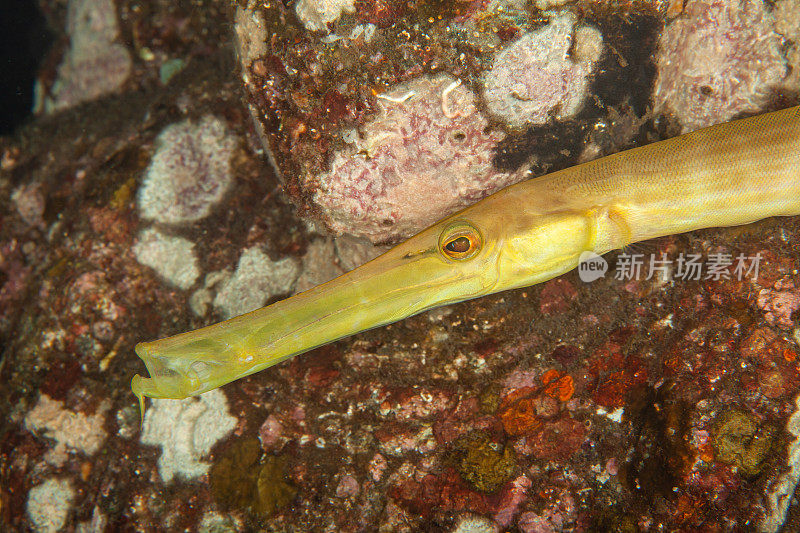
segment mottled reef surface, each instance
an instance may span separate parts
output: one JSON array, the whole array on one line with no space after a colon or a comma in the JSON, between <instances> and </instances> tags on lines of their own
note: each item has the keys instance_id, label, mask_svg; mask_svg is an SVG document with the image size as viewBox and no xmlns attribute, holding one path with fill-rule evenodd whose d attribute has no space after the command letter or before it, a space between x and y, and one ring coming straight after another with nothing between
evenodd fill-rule
<instances>
[{"instance_id":1,"label":"mottled reef surface","mask_svg":"<svg viewBox=\"0 0 800 533\"><path fill-rule=\"evenodd\" d=\"M655 2L308 0L295 1L41 0L41 8L59 37L39 76L36 115L12 136L0 137L0 529L4 531L443 531L474 532L799 531L800 513L795 496L800 467L800 217L766 220L746 227L708 230L654 240L609 255L606 276L587 283L574 272L541 285L447 306L325 346L195 399L151 401L142 426L129 380L145 368L132 349L136 343L200 327L291 295L349 270L432 221L513 182L736 117L796 105L800 76L800 0L714 0ZM640 275L629 267L641 256Z\"/></svg>"}]
</instances>

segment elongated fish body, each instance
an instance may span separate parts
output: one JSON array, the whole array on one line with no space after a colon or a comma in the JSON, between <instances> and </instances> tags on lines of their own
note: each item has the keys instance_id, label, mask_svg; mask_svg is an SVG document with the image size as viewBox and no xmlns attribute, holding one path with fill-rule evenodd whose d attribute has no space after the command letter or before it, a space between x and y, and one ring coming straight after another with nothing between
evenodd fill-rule
<instances>
[{"instance_id":1,"label":"elongated fish body","mask_svg":"<svg viewBox=\"0 0 800 533\"><path fill-rule=\"evenodd\" d=\"M772 216L800 215L800 106L712 127L624 152L511 186L437 223L375 259L331 281L256 311L204 328L136 346L136 353L144 360L151 377L134 376L131 387L143 406L143 397L178 398L199 394L273 365L285 359L340 338L436 307L512 288L538 284L575 268L583 251L602 254L637 241L709 227L741 225Z\"/></svg>"}]
</instances>

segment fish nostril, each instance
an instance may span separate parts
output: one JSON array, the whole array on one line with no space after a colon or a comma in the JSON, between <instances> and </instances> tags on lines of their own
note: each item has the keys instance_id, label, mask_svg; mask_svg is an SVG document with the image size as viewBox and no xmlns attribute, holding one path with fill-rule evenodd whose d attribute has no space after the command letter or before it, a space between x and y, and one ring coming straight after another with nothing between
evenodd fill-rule
<instances>
[{"instance_id":1,"label":"fish nostril","mask_svg":"<svg viewBox=\"0 0 800 533\"><path fill-rule=\"evenodd\" d=\"M207 380L210 375L209 366L207 363L200 361L195 361L190 365L189 370L193 377L202 382L203 381Z\"/></svg>"}]
</instances>

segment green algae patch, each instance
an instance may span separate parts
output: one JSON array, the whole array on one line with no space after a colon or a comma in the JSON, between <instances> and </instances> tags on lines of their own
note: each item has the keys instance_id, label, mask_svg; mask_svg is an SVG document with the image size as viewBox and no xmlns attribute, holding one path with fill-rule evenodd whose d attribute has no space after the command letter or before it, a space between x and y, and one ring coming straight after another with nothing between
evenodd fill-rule
<instances>
[{"instance_id":1,"label":"green algae patch","mask_svg":"<svg viewBox=\"0 0 800 533\"><path fill-rule=\"evenodd\" d=\"M502 387L498 384L491 384L481 392L478 398L478 405L481 413L489 415L495 414L500 404Z\"/></svg>"},{"instance_id":2,"label":"green algae patch","mask_svg":"<svg viewBox=\"0 0 800 533\"><path fill-rule=\"evenodd\" d=\"M268 455L262 463L258 471L257 486L257 502L254 510L262 515L271 516L291 502L297 493L297 488L286 480L285 473L288 465L285 457Z\"/></svg>"},{"instance_id":3,"label":"green algae patch","mask_svg":"<svg viewBox=\"0 0 800 533\"><path fill-rule=\"evenodd\" d=\"M768 454L774 441L774 432L772 428L767 426L761 426L748 414L739 410L728 410L722 412L715 421L712 427L712 440L716 453L716 459L721 462L736 466L744 476L751 477L760 473L764 465L764 461Z\"/></svg>"},{"instance_id":4,"label":"green algae patch","mask_svg":"<svg viewBox=\"0 0 800 533\"><path fill-rule=\"evenodd\" d=\"M641 531L638 525L637 516L628 510L621 509L615 506L612 506L601 510L597 515L592 518L589 531L596 531L620 533L638 533Z\"/></svg>"},{"instance_id":5,"label":"green algae patch","mask_svg":"<svg viewBox=\"0 0 800 533\"><path fill-rule=\"evenodd\" d=\"M263 457L259 441L255 438L241 440L233 444L212 466L209 474L212 496L222 510L227 511L245 509L262 516L272 516L292 501L297 491L296 487L286 479L287 461L285 457L269 455Z\"/></svg>"},{"instance_id":6,"label":"green algae patch","mask_svg":"<svg viewBox=\"0 0 800 533\"><path fill-rule=\"evenodd\" d=\"M509 447L505 447L492 440L485 431L474 431L458 438L453 445L453 457L455 466L461 477L475 489L481 492L488 493L496 492L513 477L517 465L515 455Z\"/></svg>"}]
</instances>

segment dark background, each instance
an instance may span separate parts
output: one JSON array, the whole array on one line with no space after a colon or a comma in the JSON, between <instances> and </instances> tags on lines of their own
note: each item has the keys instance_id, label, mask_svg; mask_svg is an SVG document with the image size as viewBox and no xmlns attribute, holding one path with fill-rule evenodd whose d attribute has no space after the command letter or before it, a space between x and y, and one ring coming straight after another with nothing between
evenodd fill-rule
<instances>
[{"instance_id":1,"label":"dark background","mask_svg":"<svg viewBox=\"0 0 800 533\"><path fill-rule=\"evenodd\" d=\"M50 47L53 37L41 13L35 0L0 0L0 135L10 134L31 115L34 81L38 67Z\"/></svg>"}]
</instances>

